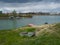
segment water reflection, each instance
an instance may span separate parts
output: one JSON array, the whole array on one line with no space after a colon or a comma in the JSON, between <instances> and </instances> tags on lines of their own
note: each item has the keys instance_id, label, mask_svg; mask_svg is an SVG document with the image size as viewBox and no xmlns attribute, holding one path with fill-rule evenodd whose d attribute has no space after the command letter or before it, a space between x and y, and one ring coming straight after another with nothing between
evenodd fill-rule
<instances>
[{"instance_id":1,"label":"water reflection","mask_svg":"<svg viewBox=\"0 0 60 45\"><path fill-rule=\"evenodd\" d=\"M13 29L17 28L30 24L41 25L45 23L46 22L49 24L56 23L60 22L60 16L34 16L32 17L24 17L17 19L16 18L12 19L0 19L0 29Z\"/></svg>"},{"instance_id":2,"label":"water reflection","mask_svg":"<svg viewBox=\"0 0 60 45\"><path fill-rule=\"evenodd\" d=\"M13 26L14 29L18 26L16 25L17 23L16 19L11 19L13 24Z\"/></svg>"}]
</instances>

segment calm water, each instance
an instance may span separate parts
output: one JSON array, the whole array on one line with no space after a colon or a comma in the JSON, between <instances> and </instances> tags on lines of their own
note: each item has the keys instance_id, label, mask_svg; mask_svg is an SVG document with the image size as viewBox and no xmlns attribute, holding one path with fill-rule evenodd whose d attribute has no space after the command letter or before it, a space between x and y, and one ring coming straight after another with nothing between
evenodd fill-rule
<instances>
[{"instance_id":1,"label":"calm water","mask_svg":"<svg viewBox=\"0 0 60 45\"><path fill-rule=\"evenodd\" d=\"M41 25L45 23L46 22L48 22L50 24L55 23L59 23L60 21L60 16L34 16L31 18L23 18L11 20L9 19L0 19L0 30L3 29L10 29L17 28L30 24Z\"/></svg>"}]
</instances>

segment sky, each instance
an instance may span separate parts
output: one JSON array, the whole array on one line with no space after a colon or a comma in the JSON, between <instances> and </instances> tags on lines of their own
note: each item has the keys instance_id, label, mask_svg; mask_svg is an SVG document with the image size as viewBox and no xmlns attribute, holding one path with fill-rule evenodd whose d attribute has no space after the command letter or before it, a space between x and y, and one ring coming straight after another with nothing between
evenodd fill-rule
<instances>
[{"instance_id":1,"label":"sky","mask_svg":"<svg viewBox=\"0 0 60 45\"><path fill-rule=\"evenodd\" d=\"M3 11L4 13L11 12L14 10L16 10L18 12L24 12L22 13L31 12L60 12L60 0L0 0L0 11Z\"/></svg>"}]
</instances>

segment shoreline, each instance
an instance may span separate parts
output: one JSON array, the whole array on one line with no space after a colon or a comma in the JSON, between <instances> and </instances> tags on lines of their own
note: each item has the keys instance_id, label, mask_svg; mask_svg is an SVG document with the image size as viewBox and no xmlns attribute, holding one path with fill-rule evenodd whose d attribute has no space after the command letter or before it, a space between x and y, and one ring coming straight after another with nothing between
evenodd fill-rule
<instances>
[{"instance_id":1,"label":"shoreline","mask_svg":"<svg viewBox=\"0 0 60 45\"><path fill-rule=\"evenodd\" d=\"M10 17L12 18L2 16L1 18L0 16L0 19L19 19L23 17L28 18L32 18L34 16L60 16L60 15L35 15L31 16L20 16L16 17L18 16L14 17Z\"/></svg>"}]
</instances>

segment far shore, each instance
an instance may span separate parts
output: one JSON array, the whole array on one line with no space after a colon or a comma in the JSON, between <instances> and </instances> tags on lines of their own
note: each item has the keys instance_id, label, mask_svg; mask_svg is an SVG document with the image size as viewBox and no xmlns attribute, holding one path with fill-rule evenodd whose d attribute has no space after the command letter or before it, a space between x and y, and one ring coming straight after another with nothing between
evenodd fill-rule
<instances>
[{"instance_id":1,"label":"far shore","mask_svg":"<svg viewBox=\"0 0 60 45\"><path fill-rule=\"evenodd\" d=\"M60 15L44 15L46 14L42 15L36 14L38 15L35 14L31 15L33 14L29 15L20 15L16 16L12 15L14 17L27 17L38 16L60 16ZM7 15L3 15L1 16L0 17L1 18L6 18L11 17Z\"/></svg>"},{"instance_id":2,"label":"far shore","mask_svg":"<svg viewBox=\"0 0 60 45\"><path fill-rule=\"evenodd\" d=\"M48 14L50 13L46 14L48 13L45 14L41 13L43 14L35 13L29 13L31 14L27 13L16 14L10 15L12 14L8 15L10 14L2 14L4 13L0 14L0 19L6 19L13 18L11 19L15 18L20 19L18 18L25 17L32 18L34 16L60 16L60 14Z\"/></svg>"}]
</instances>

